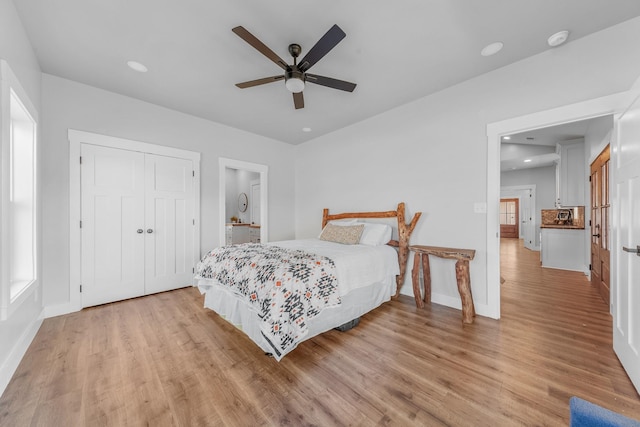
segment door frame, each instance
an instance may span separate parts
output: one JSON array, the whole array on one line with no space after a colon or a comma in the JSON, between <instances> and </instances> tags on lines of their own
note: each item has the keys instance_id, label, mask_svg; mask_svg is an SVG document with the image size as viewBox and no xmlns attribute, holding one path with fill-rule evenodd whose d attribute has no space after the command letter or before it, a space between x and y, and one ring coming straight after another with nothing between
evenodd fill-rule
<instances>
[{"instance_id":1,"label":"door frame","mask_svg":"<svg viewBox=\"0 0 640 427\"><path fill-rule=\"evenodd\" d=\"M200 153L177 148L164 146L77 130L68 129L70 174L69 180L70 186L69 200L70 216L69 228L70 236L70 254L69 305L65 307L59 307L55 313L47 313L53 315L82 310L82 304L80 288L81 282L81 231L80 227L81 215L81 179L80 152L81 144L88 144L171 157L180 158L193 161L194 177L193 183L194 189L194 264L199 260L200 252Z\"/></svg>"},{"instance_id":2,"label":"door frame","mask_svg":"<svg viewBox=\"0 0 640 427\"><path fill-rule=\"evenodd\" d=\"M486 225L487 275L486 279L487 287L487 316L500 319L500 255L499 222L500 178L500 147L501 137L547 127L609 115L619 114L626 106L630 104L628 91L580 102L505 120L487 124L487 206ZM616 152L611 156L617 156Z\"/></svg>"}]
</instances>

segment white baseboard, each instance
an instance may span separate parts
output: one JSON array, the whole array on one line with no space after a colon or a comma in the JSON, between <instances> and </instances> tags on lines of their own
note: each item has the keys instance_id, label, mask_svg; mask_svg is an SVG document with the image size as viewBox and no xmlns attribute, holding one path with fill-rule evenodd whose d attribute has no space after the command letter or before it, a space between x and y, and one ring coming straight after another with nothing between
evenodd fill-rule
<instances>
[{"instance_id":1,"label":"white baseboard","mask_svg":"<svg viewBox=\"0 0 640 427\"><path fill-rule=\"evenodd\" d=\"M452 297L447 295L433 293L431 297L431 302L437 304L461 310L462 304L459 296ZM499 313L497 313L493 310L486 304L481 304L474 300L474 308L477 315L486 317L494 319L499 319ZM409 294L404 292L401 294L413 297L413 293Z\"/></svg>"},{"instance_id":2,"label":"white baseboard","mask_svg":"<svg viewBox=\"0 0 640 427\"><path fill-rule=\"evenodd\" d=\"M48 306L44 307L42 318L49 318L75 312L80 311L81 307L77 307L76 304L70 303L57 304L59 305Z\"/></svg>"},{"instance_id":3,"label":"white baseboard","mask_svg":"<svg viewBox=\"0 0 640 427\"><path fill-rule=\"evenodd\" d=\"M17 368L39 329L43 321L43 317L42 314L30 323L18 341L13 348L5 361L0 367L0 396L3 394Z\"/></svg>"}]
</instances>

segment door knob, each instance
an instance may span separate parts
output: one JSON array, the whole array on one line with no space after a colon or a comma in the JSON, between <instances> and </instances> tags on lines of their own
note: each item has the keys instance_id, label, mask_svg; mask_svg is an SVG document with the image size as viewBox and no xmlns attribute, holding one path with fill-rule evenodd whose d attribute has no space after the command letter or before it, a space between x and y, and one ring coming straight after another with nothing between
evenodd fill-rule
<instances>
[{"instance_id":1,"label":"door knob","mask_svg":"<svg viewBox=\"0 0 640 427\"><path fill-rule=\"evenodd\" d=\"M151 228L147 229L147 233L153 233L153 229L149 229Z\"/></svg>"},{"instance_id":2,"label":"door knob","mask_svg":"<svg viewBox=\"0 0 640 427\"><path fill-rule=\"evenodd\" d=\"M624 246L622 247L623 251L630 253L634 253L638 256L640 256L640 246L639 244L636 248L636 249L624 247Z\"/></svg>"},{"instance_id":3,"label":"door knob","mask_svg":"<svg viewBox=\"0 0 640 427\"><path fill-rule=\"evenodd\" d=\"M591 235L594 237L600 238L601 234L600 236L600 233L596 234Z\"/></svg>"},{"instance_id":4,"label":"door knob","mask_svg":"<svg viewBox=\"0 0 640 427\"><path fill-rule=\"evenodd\" d=\"M137 233L140 234L141 234L145 231L142 229L137 229Z\"/></svg>"}]
</instances>

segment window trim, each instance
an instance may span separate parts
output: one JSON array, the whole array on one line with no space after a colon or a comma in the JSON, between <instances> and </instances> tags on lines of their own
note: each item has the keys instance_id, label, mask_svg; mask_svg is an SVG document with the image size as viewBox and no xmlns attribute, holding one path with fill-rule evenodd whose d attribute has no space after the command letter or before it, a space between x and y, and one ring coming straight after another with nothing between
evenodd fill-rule
<instances>
[{"instance_id":1,"label":"window trim","mask_svg":"<svg viewBox=\"0 0 640 427\"><path fill-rule=\"evenodd\" d=\"M37 111L21 84L5 60L0 60L0 202L0 234L1 238L0 251L0 321L7 320L36 290L40 284L40 275L39 262L40 246L39 207L40 193L38 173L39 137L39 119ZM10 106L12 92L35 123L34 150L33 154L34 180L34 239L35 247L33 252L34 274L35 278L11 300L11 295L9 248L10 209L9 199L10 185L10 139L11 113Z\"/></svg>"}]
</instances>

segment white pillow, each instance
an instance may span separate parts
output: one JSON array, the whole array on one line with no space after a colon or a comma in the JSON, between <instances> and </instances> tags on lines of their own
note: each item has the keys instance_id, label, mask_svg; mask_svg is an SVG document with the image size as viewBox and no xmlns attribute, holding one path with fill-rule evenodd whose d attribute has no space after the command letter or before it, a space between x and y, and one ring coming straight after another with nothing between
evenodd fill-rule
<instances>
[{"instance_id":1,"label":"white pillow","mask_svg":"<svg viewBox=\"0 0 640 427\"><path fill-rule=\"evenodd\" d=\"M392 235L392 228L389 224L373 223L364 223L364 229L360 239L360 244L376 246L380 245L384 245L388 243L391 239Z\"/></svg>"}]
</instances>

